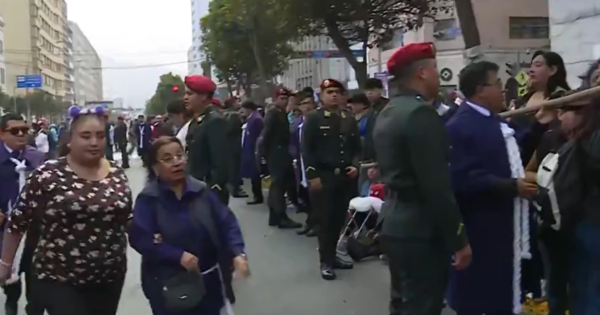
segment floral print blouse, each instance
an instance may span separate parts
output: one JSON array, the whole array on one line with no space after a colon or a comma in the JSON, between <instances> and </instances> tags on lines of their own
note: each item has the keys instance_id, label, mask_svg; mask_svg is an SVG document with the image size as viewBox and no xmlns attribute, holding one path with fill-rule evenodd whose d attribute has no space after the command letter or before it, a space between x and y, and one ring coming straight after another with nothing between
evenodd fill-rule
<instances>
[{"instance_id":1,"label":"floral print blouse","mask_svg":"<svg viewBox=\"0 0 600 315\"><path fill-rule=\"evenodd\" d=\"M25 234L34 217L39 218L41 225L41 236L36 248L33 260L33 271L38 279L45 279L77 285L111 282L123 278L126 272L126 253L127 249L126 226L132 215L132 196L125 173L112 162L109 174L104 179L97 181L90 181L79 177L68 165L66 158L49 161L35 170L29 177L10 216L7 231L11 233Z\"/></svg>"}]
</instances>

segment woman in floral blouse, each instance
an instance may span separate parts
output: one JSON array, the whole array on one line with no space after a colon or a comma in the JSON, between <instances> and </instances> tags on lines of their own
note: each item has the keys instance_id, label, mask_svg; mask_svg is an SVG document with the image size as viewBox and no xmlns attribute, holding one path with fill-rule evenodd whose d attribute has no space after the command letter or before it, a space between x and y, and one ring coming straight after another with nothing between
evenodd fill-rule
<instances>
[{"instance_id":1,"label":"woman in floral blouse","mask_svg":"<svg viewBox=\"0 0 600 315\"><path fill-rule=\"evenodd\" d=\"M49 315L112 315L116 314L126 271L126 252L127 248L126 227L132 213L131 194L125 173L113 163L104 158L106 141L105 124L101 109L91 110L79 110L73 107L70 111L73 118L70 131L70 138L67 144L69 152L65 157L47 162L31 174L12 213L5 233L0 264L0 284L8 277L20 242L35 215L41 219L41 237L34 254L32 270L35 277L31 285L33 301L45 309Z\"/></svg>"}]
</instances>

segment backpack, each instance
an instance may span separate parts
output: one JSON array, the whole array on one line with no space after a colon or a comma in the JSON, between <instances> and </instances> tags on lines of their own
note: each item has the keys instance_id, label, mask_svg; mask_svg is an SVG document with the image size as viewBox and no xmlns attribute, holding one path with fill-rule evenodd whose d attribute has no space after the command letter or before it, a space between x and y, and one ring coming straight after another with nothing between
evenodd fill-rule
<instances>
[{"instance_id":1,"label":"backpack","mask_svg":"<svg viewBox=\"0 0 600 315\"><path fill-rule=\"evenodd\" d=\"M565 143L556 153L549 153L542 161L539 166L537 174L538 194L534 201L539 215L539 220L542 225L547 226L557 231L572 229L579 220L583 210L583 202L585 194L585 183L582 154L583 153L579 144L572 141Z\"/></svg>"}]
</instances>

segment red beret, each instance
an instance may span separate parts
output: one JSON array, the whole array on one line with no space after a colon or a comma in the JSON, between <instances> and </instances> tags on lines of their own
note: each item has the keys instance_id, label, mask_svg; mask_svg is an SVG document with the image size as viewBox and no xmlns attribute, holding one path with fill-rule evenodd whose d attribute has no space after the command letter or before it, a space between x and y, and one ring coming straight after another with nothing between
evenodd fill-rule
<instances>
[{"instance_id":1,"label":"red beret","mask_svg":"<svg viewBox=\"0 0 600 315\"><path fill-rule=\"evenodd\" d=\"M202 94L207 93L214 93L216 90L216 84L209 78L204 76L196 75L185 76L184 82L187 87L192 91L196 93Z\"/></svg>"},{"instance_id":2,"label":"red beret","mask_svg":"<svg viewBox=\"0 0 600 315\"><path fill-rule=\"evenodd\" d=\"M274 98L278 98L278 97L283 95L284 96L291 96L292 94L291 90L288 89L284 87L282 87L277 89L276 89L274 94Z\"/></svg>"},{"instance_id":3,"label":"red beret","mask_svg":"<svg viewBox=\"0 0 600 315\"><path fill-rule=\"evenodd\" d=\"M211 103L214 105L221 107L223 107L223 106L220 100L216 98L212 98Z\"/></svg>"},{"instance_id":4,"label":"red beret","mask_svg":"<svg viewBox=\"0 0 600 315\"><path fill-rule=\"evenodd\" d=\"M435 47L432 43L428 42L426 43L412 43L400 48L392 54L387 63L387 68L389 73L391 74L399 69L407 66L417 61L427 59L435 59L436 55L436 51Z\"/></svg>"},{"instance_id":5,"label":"red beret","mask_svg":"<svg viewBox=\"0 0 600 315\"><path fill-rule=\"evenodd\" d=\"M321 92L327 88L336 88L340 89L341 92L345 91L345 89L344 85L340 82L334 79L326 79L321 82L320 87Z\"/></svg>"}]
</instances>

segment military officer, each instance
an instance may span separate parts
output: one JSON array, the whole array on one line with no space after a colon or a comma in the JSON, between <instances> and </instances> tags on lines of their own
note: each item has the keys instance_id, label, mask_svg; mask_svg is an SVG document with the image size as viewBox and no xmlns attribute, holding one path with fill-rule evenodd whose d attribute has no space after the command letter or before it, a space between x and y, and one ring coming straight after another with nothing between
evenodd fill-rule
<instances>
[{"instance_id":1,"label":"military officer","mask_svg":"<svg viewBox=\"0 0 600 315\"><path fill-rule=\"evenodd\" d=\"M215 83L207 77L195 75L185 77L186 90L184 98L184 102L193 117L190 123L186 138L188 157L188 166L190 175L207 183L225 205L228 205L229 194L226 188L229 171L225 132L227 124L223 115L212 108L211 104L213 95L216 89Z\"/></svg>"},{"instance_id":2,"label":"military officer","mask_svg":"<svg viewBox=\"0 0 600 315\"><path fill-rule=\"evenodd\" d=\"M390 314L413 314L432 315L441 313L447 285L449 266L453 253L455 267L459 269L466 268L470 261L471 253L460 213L452 191L448 166L449 150L444 124L433 105L439 89L439 80L434 46L430 43L415 43L402 47L392 55L387 64L388 70L394 77L391 83L398 86L398 94L378 115L374 130L374 146L383 182L388 193L382 211L384 219L380 238L384 253L388 256L392 287L390 307Z\"/></svg>"},{"instance_id":3,"label":"military officer","mask_svg":"<svg viewBox=\"0 0 600 315\"><path fill-rule=\"evenodd\" d=\"M341 83L332 79L322 81L320 88L320 96L322 105L318 110L308 114L305 118L302 131L302 155L311 196L311 201L318 216L317 220L319 225L318 237L322 279L331 280L337 278L334 269L349 269L354 267L349 263L336 259L336 252L337 242L345 220L349 202L357 194L357 186L355 180L358 174L358 161L361 145L361 139L355 119L351 113L340 107L339 99L345 89Z\"/></svg>"},{"instance_id":4,"label":"military officer","mask_svg":"<svg viewBox=\"0 0 600 315\"><path fill-rule=\"evenodd\" d=\"M241 105L237 98L232 97L224 100L224 109L223 113L226 118L228 126L226 133L228 145L230 146L230 166L229 183L231 191L230 192L232 197L237 198L245 198L249 196L240 188L241 181L240 172L241 155L242 131L243 120L239 113Z\"/></svg>"},{"instance_id":5,"label":"military officer","mask_svg":"<svg viewBox=\"0 0 600 315\"><path fill-rule=\"evenodd\" d=\"M287 217L285 194L296 191L296 183L291 154L288 150L291 136L290 127L286 111L288 101L288 97L292 94L291 91L285 88L280 88L275 91L274 97L275 101L270 109L265 114L263 131L260 151L265 159L271 182L269 189L268 200L269 212L269 225L278 227L284 229L294 229L303 226Z\"/></svg>"}]
</instances>

